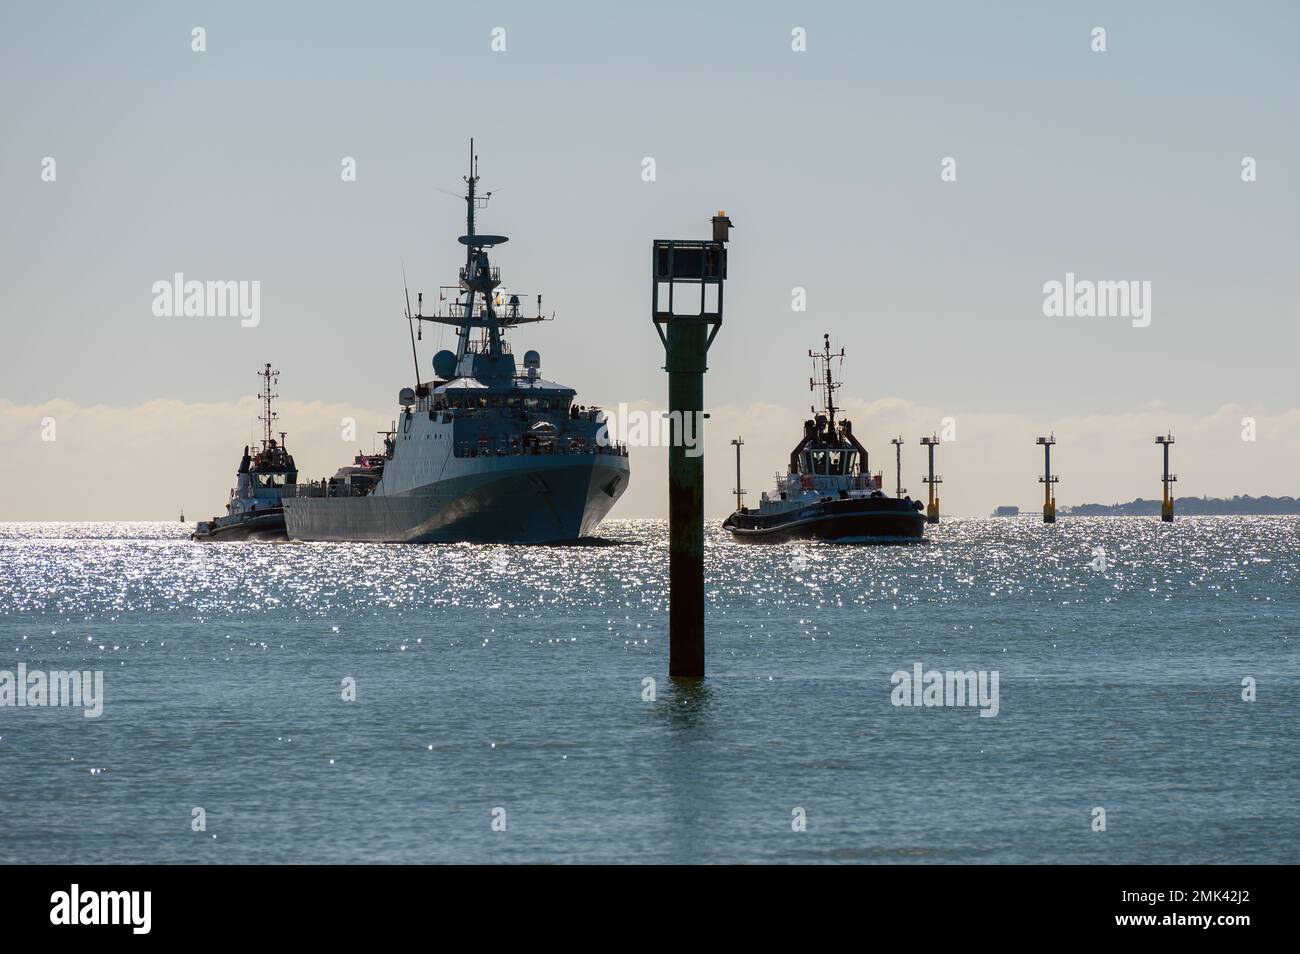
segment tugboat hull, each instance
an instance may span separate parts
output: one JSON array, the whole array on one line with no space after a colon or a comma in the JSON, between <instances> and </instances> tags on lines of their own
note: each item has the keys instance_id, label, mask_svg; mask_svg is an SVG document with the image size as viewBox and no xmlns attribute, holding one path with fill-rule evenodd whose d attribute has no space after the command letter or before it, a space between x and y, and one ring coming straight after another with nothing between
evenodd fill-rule
<instances>
[{"instance_id":1,"label":"tugboat hull","mask_svg":"<svg viewBox=\"0 0 1300 954\"><path fill-rule=\"evenodd\" d=\"M922 540L925 523L924 515L916 510L913 502L889 497L822 501L784 513L772 514L735 512L724 523L724 527L739 542L776 543L800 539L812 539L836 542L897 542Z\"/></svg>"},{"instance_id":2,"label":"tugboat hull","mask_svg":"<svg viewBox=\"0 0 1300 954\"><path fill-rule=\"evenodd\" d=\"M203 542L287 540L287 536L283 508L276 508L245 519L237 519L223 525L201 524L202 529L196 529L191 536L191 540Z\"/></svg>"}]
</instances>

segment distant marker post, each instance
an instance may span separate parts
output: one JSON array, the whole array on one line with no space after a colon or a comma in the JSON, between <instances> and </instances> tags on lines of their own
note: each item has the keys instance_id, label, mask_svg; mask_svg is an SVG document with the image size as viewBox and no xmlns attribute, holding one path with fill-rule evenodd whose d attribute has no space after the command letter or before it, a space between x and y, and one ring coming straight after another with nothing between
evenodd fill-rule
<instances>
[{"instance_id":1,"label":"distant marker post","mask_svg":"<svg viewBox=\"0 0 1300 954\"><path fill-rule=\"evenodd\" d=\"M1052 475L1050 462L1051 448L1055 443L1054 434L1046 437L1037 437L1036 444L1043 446L1045 458L1044 476L1039 478L1039 482L1044 484L1045 494L1045 500L1043 510L1043 523L1056 523L1056 502L1054 496L1053 486L1059 481L1058 477Z\"/></svg>"},{"instance_id":2,"label":"distant marker post","mask_svg":"<svg viewBox=\"0 0 1300 954\"><path fill-rule=\"evenodd\" d=\"M920 444L927 447L928 455L928 475L923 477L923 481L928 487L928 502L926 512L927 523L934 524L939 523L939 500L936 488L938 484L942 482L942 477L935 474L935 448L939 442L938 436L920 437Z\"/></svg>"},{"instance_id":3,"label":"distant marker post","mask_svg":"<svg viewBox=\"0 0 1300 954\"><path fill-rule=\"evenodd\" d=\"M1170 473L1170 454L1169 447L1175 442L1170 431L1165 435L1159 435L1155 437L1155 443L1162 445L1163 457L1161 518L1163 522L1173 522L1174 516L1174 501L1172 491L1172 483L1177 481L1177 476Z\"/></svg>"}]
</instances>

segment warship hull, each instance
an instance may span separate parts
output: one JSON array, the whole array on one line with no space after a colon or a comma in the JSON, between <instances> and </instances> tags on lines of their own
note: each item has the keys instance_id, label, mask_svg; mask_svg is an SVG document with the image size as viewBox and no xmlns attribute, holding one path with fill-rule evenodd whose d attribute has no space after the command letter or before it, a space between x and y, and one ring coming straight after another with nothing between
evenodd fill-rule
<instances>
[{"instance_id":1,"label":"warship hull","mask_svg":"<svg viewBox=\"0 0 1300 954\"><path fill-rule=\"evenodd\" d=\"M493 466L424 484L404 493L337 497L285 497L285 525L290 540L403 543L435 543L458 542L543 544L573 542L592 535L627 486L629 471L627 458L613 455L558 455L554 457L527 456L480 460Z\"/></svg>"}]
</instances>

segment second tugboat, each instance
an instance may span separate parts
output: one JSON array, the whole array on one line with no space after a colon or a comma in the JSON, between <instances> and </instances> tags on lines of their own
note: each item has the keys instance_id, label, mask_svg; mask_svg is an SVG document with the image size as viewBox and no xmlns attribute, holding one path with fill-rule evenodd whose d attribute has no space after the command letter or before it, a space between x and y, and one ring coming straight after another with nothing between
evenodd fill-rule
<instances>
[{"instance_id":1,"label":"second tugboat","mask_svg":"<svg viewBox=\"0 0 1300 954\"><path fill-rule=\"evenodd\" d=\"M837 421L833 393L841 386L833 372L836 360L842 365L844 350L833 354L826 334L823 352L809 352L819 376L810 381L810 388L823 390L824 410L805 422L803 437L790 454L788 473L778 477L775 492L763 492L758 509L743 507L727 518L723 525L737 541L749 542L781 542L794 539L817 539L842 542L865 541L889 542L921 540L925 521L922 501L888 496L881 490L881 476L869 474L867 452L854 435L849 420Z\"/></svg>"},{"instance_id":2,"label":"second tugboat","mask_svg":"<svg viewBox=\"0 0 1300 954\"><path fill-rule=\"evenodd\" d=\"M226 515L198 523L191 537L195 541L264 539L286 539L284 513L281 498L284 487L297 481L297 473L293 458L285 448L283 431L278 442L272 437L273 423L278 416L273 407L275 396L272 389L279 373L268 363L258 375L264 379L260 398L263 404L263 412L259 419L263 421L264 431L261 450L252 456L246 445L237 476L236 486L232 489Z\"/></svg>"}]
</instances>

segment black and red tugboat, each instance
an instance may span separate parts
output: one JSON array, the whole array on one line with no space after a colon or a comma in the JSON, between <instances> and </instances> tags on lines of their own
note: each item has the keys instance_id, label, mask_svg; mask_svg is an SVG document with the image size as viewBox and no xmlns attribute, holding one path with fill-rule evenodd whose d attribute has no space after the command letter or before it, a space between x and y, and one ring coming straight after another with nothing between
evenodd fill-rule
<instances>
[{"instance_id":1,"label":"black and red tugboat","mask_svg":"<svg viewBox=\"0 0 1300 954\"><path fill-rule=\"evenodd\" d=\"M763 493L758 508L741 507L722 524L736 540L747 542L781 542L796 539L814 539L843 542L893 542L922 540L925 521L922 501L886 495L881 488L882 476L869 473L867 452L853 433L851 422L837 419L833 393L841 386L834 373L842 364L844 352L832 353L828 334L822 352L809 352L818 375L810 381L810 389L823 391L824 410L805 422L803 436L790 455L788 473L777 477L775 490Z\"/></svg>"},{"instance_id":2,"label":"black and red tugboat","mask_svg":"<svg viewBox=\"0 0 1300 954\"><path fill-rule=\"evenodd\" d=\"M272 436L273 423L279 418L273 403L277 395L272 392L279 373L268 362L258 376L264 380L260 399L263 405L262 421L265 429L260 451L250 452L250 447L245 446L238 472L236 486L231 490L226 514L198 523L190 538L196 541L258 540L283 540L287 538L282 498L283 489L297 480L297 471L293 458L284 446L285 433L281 431L279 443Z\"/></svg>"}]
</instances>

